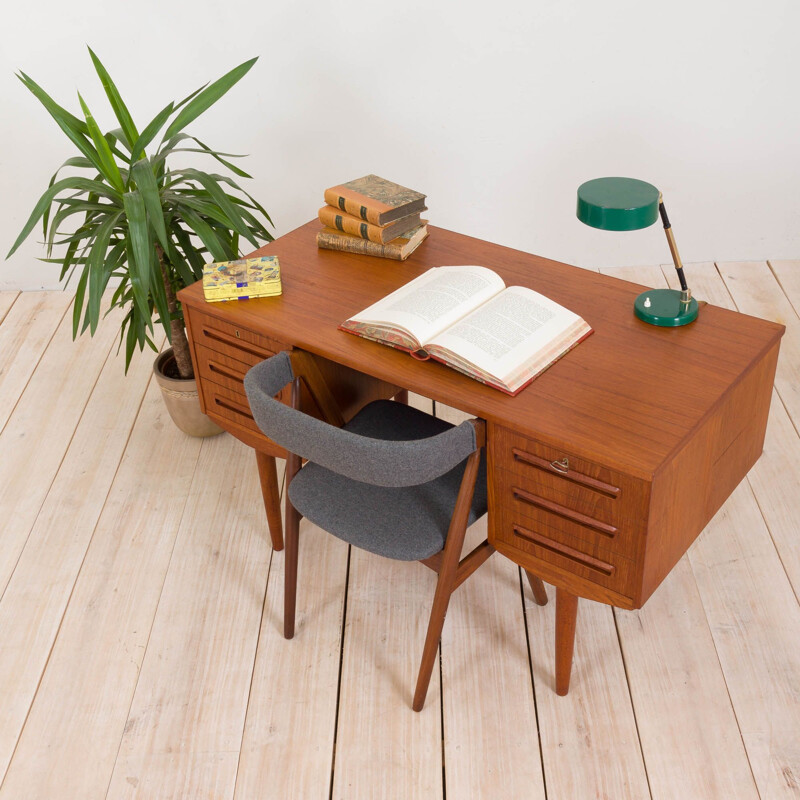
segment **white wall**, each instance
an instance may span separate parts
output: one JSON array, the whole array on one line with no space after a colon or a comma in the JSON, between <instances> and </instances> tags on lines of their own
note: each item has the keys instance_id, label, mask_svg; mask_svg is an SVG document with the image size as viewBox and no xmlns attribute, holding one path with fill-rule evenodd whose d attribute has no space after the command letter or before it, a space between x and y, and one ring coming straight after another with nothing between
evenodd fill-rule
<instances>
[{"instance_id":1,"label":"white wall","mask_svg":"<svg viewBox=\"0 0 800 800\"><path fill-rule=\"evenodd\" d=\"M79 88L104 129L116 127L83 44L90 44L106 64L141 127L158 109L255 54L262 56L254 69L221 103L188 129L218 149L252 154L242 166L255 177L249 186L273 217L278 235L314 217L325 187L371 171L427 193L431 223L583 266L667 262L670 256L658 227L629 234L609 234L584 227L574 218L575 190L582 181L604 175L627 175L648 180L663 190L684 261L800 258L800 97L798 93L800 6L797 0L647 2L643 0L438 1L223 2L203 0L121 4L82 0L37 0L5 5L0 90L3 123L0 132L0 251L8 250L56 167L72 153L70 143L12 73L21 68L76 114ZM0 266L0 288L52 286L58 270L35 260L44 253L34 238Z\"/></svg>"}]
</instances>

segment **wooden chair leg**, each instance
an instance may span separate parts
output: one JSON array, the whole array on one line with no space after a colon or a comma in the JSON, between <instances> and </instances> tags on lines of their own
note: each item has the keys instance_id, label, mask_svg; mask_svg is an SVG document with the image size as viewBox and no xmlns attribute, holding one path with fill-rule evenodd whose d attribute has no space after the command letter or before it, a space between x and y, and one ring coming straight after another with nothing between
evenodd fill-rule
<instances>
[{"instance_id":1,"label":"wooden chair leg","mask_svg":"<svg viewBox=\"0 0 800 800\"><path fill-rule=\"evenodd\" d=\"M289 639L293 638L295 619L299 538L299 525L301 516L290 502L289 491L291 483L301 466L301 459L299 455L290 452L287 456L286 467L285 500L286 547L285 562L284 593L284 638ZM300 404L301 378L295 378L292 385L291 400L292 407L298 409Z\"/></svg>"},{"instance_id":2,"label":"wooden chair leg","mask_svg":"<svg viewBox=\"0 0 800 800\"><path fill-rule=\"evenodd\" d=\"M578 597L557 586L556 588L556 618L555 645L556 693L561 696L565 696L569 689L578 606Z\"/></svg>"},{"instance_id":3,"label":"wooden chair leg","mask_svg":"<svg viewBox=\"0 0 800 800\"><path fill-rule=\"evenodd\" d=\"M536 603L541 606L545 606L549 602L544 584L540 578L529 571L525 570L526 575Z\"/></svg>"},{"instance_id":4,"label":"wooden chair leg","mask_svg":"<svg viewBox=\"0 0 800 800\"><path fill-rule=\"evenodd\" d=\"M293 638L294 632L296 601L298 557L299 545L299 526L301 515L291 504L288 493L288 485L300 467L300 457L290 453L287 462L287 488L285 502L285 519L286 523L285 532L284 603L284 638L289 639Z\"/></svg>"},{"instance_id":5,"label":"wooden chair leg","mask_svg":"<svg viewBox=\"0 0 800 800\"><path fill-rule=\"evenodd\" d=\"M255 450L263 498L272 544L273 550L278 551L282 550L284 546L280 508L280 501L276 465L274 456Z\"/></svg>"},{"instance_id":6,"label":"wooden chair leg","mask_svg":"<svg viewBox=\"0 0 800 800\"><path fill-rule=\"evenodd\" d=\"M408 390L402 389L394 396L394 400L407 405L408 403Z\"/></svg>"},{"instance_id":7,"label":"wooden chair leg","mask_svg":"<svg viewBox=\"0 0 800 800\"><path fill-rule=\"evenodd\" d=\"M416 686L412 705L413 711L421 711L424 704L437 654L439 642L444 623L449 602L454 586L454 574L445 574L444 569L439 575L435 593Z\"/></svg>"},{"instance_id":8,"label":"wooden chair leg","mask_svg":"<svg viewBox=\"0 0 800 800\"><path fill-rule=\"evenodd\" d=\"M480 449L472 453L467 462L447 535L430 617L419 673L412 704L413 711L420 711L423 707L435 661L439 642L450 598L455 586L459 560L464 541L480 458Z\"/></svg>"}]
</instances>

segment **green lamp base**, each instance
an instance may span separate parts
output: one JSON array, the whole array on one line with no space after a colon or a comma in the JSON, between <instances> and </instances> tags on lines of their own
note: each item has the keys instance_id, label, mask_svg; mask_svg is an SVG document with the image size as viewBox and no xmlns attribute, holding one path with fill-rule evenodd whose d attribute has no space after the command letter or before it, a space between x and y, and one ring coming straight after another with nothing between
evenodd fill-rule
<instances>
[{"instance_id":1,"label":"green lamp base","mask_svg":"<svg viewBox=\"0 0 800 800\"><path fill-rule=\"evenodd\" d=\"M692 297L688 303L681 302L681 291L671 289L651 289L639 295L635 300L634 309L635 315L641 320L649 324L664 327L674 327L686 325L694 321L698 315L698 302Z\"/></svg>"}]
</instances>

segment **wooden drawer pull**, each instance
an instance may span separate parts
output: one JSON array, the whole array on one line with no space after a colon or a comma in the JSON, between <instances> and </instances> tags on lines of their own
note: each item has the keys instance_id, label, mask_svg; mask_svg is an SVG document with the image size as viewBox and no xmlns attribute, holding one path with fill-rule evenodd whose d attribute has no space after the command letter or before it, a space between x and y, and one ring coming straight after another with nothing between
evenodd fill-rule
<instances>
[{"instance_id":1,"label":"wooden drawer pull","mask_svg":"<svg viewBox=\"0 0 800 800\"><path fill-rule=\"evenodd\" d=\"M592 529L610 538L616 537L618 530L615 526L605 523L549 500L545 499L514 486L511 491L516 499L581 525Z\"/></svg>"},{"instance_id":2,"label":"wooden drawer pull","mask_svg":"<svg viewBox=\"0 0 800 800\"><path fill-rule=\"evenodd\" d=\"M615 566L561 543L555 541L533 531L528 530L517 525L513 525L513 531L516 536L573 561L581 565L609 576L613 575L615 571Z\"/></svg>"},{"instance_id":3,"label":"wooden drawer pull","mask_svg":"<svg viewBox=\"0 0 800 800\"><path fill-rule=\"evenodd\" d=\"M239 382L243 382L244 374L222 365L220 365L213 361L209 361L208 364L209 370L224 377Z\"/></svg>"},{"instance_id":4,"label":"wooden drawer pull","mask_svg":"<svg viewBox=\"0 0 800 800\"><path fill-rule=\"evenodd\" d=\"M512 451L514 459L552 474L557 474L561 477L616 499L620 493L619 488L571 469L566 458L559 461L551 461L513 447Z\"/></svg>"},{"instance_id":5,"label":"wooden drawer pull","mask_svg":"<svg viewBox=\"0 0 800 800\"><path fill-rule=\"evenodd\" d=\"M228 335L222 332L209 328L203 327L201 332L204 337L229 345L238 350L244 351L265 359L274 354L270 351L262 348L255 344Z\"/></svg>"},{"instance_id":6,"label":"wooden drawer pull","mask_svg":"<svg viewBox=\"0 0 800 800\"><path fill-rule=\"evenodd\" d=\"M252 414L247 410L235 403L226 399L215 396L214 399L215 404L221 407L252 420L253 418Z\"/></svg>"}]
</instances>

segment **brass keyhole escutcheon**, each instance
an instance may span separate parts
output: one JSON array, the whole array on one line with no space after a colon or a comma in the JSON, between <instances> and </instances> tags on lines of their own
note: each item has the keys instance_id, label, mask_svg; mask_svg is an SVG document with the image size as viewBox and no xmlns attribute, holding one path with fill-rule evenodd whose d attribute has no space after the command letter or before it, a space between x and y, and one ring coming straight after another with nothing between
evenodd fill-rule
<instances>
[{"instance_id":1,"label":"brass keyhole escutcheon","mask_svg":"<svg viewBox=\"0 0 800 800\"><path fill-rule=\"evenodd\" d=\"M235 334L236 338L240 338L240 333L238 329L235 329Z\"/></svg>"},{"instance_id":2,"label":"brass keyhole escutcheon","mask_svg":"<svg viewBox=\"0 0 800 800\"><path fill-rule=\"evenodd\" d=\"M551 461L550 466L555 470L562 473L567 473L569 470L569 462L567 457L564 457L563 459Z\"/></svg>"}]
</instances>

